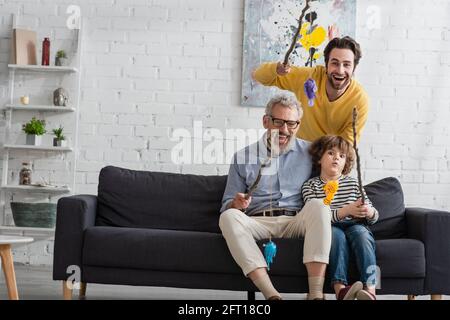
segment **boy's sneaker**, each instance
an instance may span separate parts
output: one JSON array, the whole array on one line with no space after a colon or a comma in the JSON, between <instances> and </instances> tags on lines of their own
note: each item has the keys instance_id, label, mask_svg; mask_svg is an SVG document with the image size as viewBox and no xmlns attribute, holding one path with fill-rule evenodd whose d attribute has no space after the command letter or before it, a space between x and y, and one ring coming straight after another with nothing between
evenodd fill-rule
<instances>
[{"instance_id":1,"label":"boy's sneaker","mask_svg":"<svg viewBox=\"0 0 450 320\"><path fill-rule=\"evenodd\" d=\"M376 300L376 296L369 292L369 291L362 289L357 293L357 299L360 300Z\"/></svg>"},{"instance_id":2,"label":"boy's sneaker","mask_svg":"<svg viewBox=\"0 0 450 320\"><path fill-rule=\"evenodd\" d=\"M359 292L363 289L363 285L362 282L358 281L349 286L346 286L340 290L337 296L337 300L355 300L356 297L358 293Z\"/></svg>"}]
</instances>

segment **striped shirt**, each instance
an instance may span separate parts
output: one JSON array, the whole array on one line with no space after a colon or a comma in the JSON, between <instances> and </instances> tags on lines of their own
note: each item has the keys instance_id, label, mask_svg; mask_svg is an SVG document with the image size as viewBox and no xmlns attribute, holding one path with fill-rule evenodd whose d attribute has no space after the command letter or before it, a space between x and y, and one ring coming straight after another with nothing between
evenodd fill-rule
<instances>
[{"instance_id":1,"label":"striped shirt","mask_svg":"<svg viewBox=\"0 0 450 320\"><path fill-rule=\"evenodd\" d=\"M339 187L330 205L332 213L332 223L338 222L343 220L338 218L338 210L346 205L358 200L361 196L357 180L348 176L341 176L339 179ZM302 194L305 203L312 199L322 199L326 197L324 190L325 182L319 177L314 177L305 182L302 187ZM367 224L373 224L378 220L379 214L375 207L375 212L372 219L367 219ZM366 196L366 205L373 207L364 190L363 191ZM352 217L347 216L344 220L352 220Z\"/></svg>"}]
</instances>

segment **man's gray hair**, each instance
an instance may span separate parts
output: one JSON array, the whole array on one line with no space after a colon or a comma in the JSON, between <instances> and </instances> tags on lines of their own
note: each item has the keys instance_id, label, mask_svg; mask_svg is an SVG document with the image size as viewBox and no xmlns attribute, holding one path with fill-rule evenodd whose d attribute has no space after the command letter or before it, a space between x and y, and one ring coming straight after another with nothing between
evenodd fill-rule
<instances>
[{"instance_id":1,"label":"man's gray hair","mask_svg":"<svg viewBox=\"0 0 450 320\"><path fill-rule=\"evenodd\" d=\"M293 95L285 94L279 94L270 99L265 109L265 114L271 116L272 112L273 106L279 104L285 107L296 110L299 117L297 118L300 119L303 115L303 110L301 105L299 101Z\"/></svg>"}]
</instances>

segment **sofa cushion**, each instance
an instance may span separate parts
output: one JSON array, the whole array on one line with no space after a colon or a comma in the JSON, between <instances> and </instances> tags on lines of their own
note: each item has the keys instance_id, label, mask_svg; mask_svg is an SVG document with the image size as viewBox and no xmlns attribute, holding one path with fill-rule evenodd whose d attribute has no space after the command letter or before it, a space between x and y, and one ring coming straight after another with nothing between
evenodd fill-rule
<instances>
[{"instance_id":1,"label":"sofa cushion","mask_svg":"<svg viewBox=\"0 0 450 320\"><path fill-rule=\"evenodd\" d=\"M93 227L86 229L83 252L83 265L103 267L172 271L220 273L242 274L241 270L234 261L227 247L225 240L220 234L203 232L124 228L104 227ZM424 246L420 241L407 239L376 241L377 261L383 277L415 278L425 276L425 265ZM277 254L271 267L270 274L289 276L289 275L307 277L306 270L302 262L303 250L303 239L288 239L273 239L278 248ZM257 242L261 250L266 240L262 240Z\"/></svg>"},{"instance_id":2,"label":"sofa cushion","mask_svg":"<svg viewBox=\"0 0 450 320\"><path fill-rule=\"evenodd\" d=\"M379 220L373 225L370 228L374 235L375 239L390 239L401 238L406 235L406 231L405 208L402 188L400 183L396 178L388 177L369 184L364 187L367 195L379 212Z\"/></svg>"},{"instance_id":3,"label":"sofa cushion","mask_svg":"<svg viewBox=\"0 0 450 320\"><path fill-rule=\"evenodd\" d=\"M155 270L194 272L243 274L241 270L233 259L221 234L205 232L123 228L97 226L89 228L85 231L85 237L83 251L83 265ZM277 262L271 269L271 274L286 275L295 275L306 276L306 270L301 262L303 239L276 239L279 250L277 257ZM260 248L267 240L258 241Z\"/></svg>"},{"instance_id":4,"label":"sofa cushion","mask_svg":"<svg viewBox=\"0 0 450 320\"><path fill-rule=\"evenodd\" d=\"M380 268L382 278L418 278L425 277L426 270L425 251L424 244L420 241L413 239L388 239L376 241L376 256L377 264Z\"/></svg>"},{"instance_id":5,"label":"sofa cushion","mask_svg":"<svg viewBox=\"0 0 450 320\"><path fill-rule=\"evenodd\" d=\"M99 176L98 195L98 211L96 221L97 225L137 228L147 228L214 232L221 233L218 224L220 207L227 176L206 176L142 171L138 171L109 166L102 169Z\"/></svg>"},{"instance_id":6,"label":"sofa cushion","mask_svg":"<svg viewBox=\"0 0 450 320\"><path fill-rule=\"evenodd\" d=\"M86 230L83 251L83 265L155 270L168 271L182 271L243 274L240 269L231 257L225 241L221 234L205 232L150 229L103 227L91 227Z\"/></svg>"}]
</instances>

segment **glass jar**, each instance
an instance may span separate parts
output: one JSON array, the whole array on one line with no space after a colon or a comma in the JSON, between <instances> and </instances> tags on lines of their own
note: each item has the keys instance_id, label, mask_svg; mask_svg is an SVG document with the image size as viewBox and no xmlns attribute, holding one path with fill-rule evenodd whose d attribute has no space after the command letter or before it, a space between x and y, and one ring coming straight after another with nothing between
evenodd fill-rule
<instances>
[{"instance_id":1,"label":"glass jar","mask_svg":"<svg viewBox=\"0 0 450 320\"><path fill-rule=\"evenodd\" d=\"M22 185L31 185L31 176L32 172L30 164L31 163L25 162L22 163L23 166L20 172L19 177L19 184Z\"/></svg>"}]
</instances>

